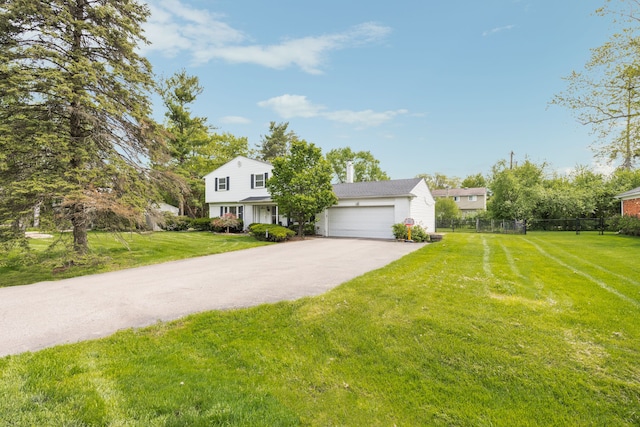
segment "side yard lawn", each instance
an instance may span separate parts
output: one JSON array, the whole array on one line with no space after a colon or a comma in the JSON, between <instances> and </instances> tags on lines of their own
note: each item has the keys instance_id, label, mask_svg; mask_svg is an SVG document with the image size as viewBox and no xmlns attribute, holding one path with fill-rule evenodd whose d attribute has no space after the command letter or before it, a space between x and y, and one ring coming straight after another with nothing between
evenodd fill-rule
<instances>
[{"instance_id":1,"label":"side yard lawn","mask_svg":"<svg viewBox=\"0 0 640 427\"><path fill-rule=\"evenodd\" d=\"M72 262L61 246L48 251L49 246L57 239L68 239L72 236L65 234L46 239L28 239L32 250L26 256L29 262L25 262L23 253L13 253L0 262L0 287L22 285L42 281L55 280L128 268L199 256L215 254L269 244L265 242L260 242L248 235L223 234L215 234L207 232L160 232L140 234L134 233L125 233L118 235L93 231L89 235L91 253L79 261L75 258Z\"/></svg>"}]
</instances>

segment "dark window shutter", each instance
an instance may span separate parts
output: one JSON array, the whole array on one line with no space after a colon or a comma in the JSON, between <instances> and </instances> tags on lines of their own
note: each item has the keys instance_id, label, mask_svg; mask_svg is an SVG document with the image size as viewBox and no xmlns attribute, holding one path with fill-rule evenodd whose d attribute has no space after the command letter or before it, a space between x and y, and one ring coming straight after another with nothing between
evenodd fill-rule
<instances>
[{"instance_id":1,"label":"dark window shutter","mask_svg":"<svg viewBox=\"0 0 640 427\"><path fill-rule=\"evenodd\" d=\"M227 177L226 180L226 189L227 191L230 190L230 177Z\"/></svg>"},{"instance_id":2,"label":"dark window shutter","mask_svg":"<svg viewBox=\"0 0 640 427\"><path fill-rule=\"evenodd\" d=\"M264 174L264 179L265 185L266 187L266 182L268 179L268 174L266 171Z\"/></svg>"},{"instance_id":3,"label":"dark window shutter","mask_svg":"<svg viewBox=\"0 0 640 427\"><path fill-rule=\"evenodd\" d=\"M251 189L254 189L255 177L255 175L253 174L251 174Z\"/></svg>"},{"instance_id":4,"label":"dark window shutter","mask_svg":"<svg viewBox=\"0 0 640 427\"><path fill-rule=\"evenodd\" d=\"M218 191L218 178L215 178L215 191Z\"/></svg>"},{"instance_id":5,"label":"dark window shutter","mask_svg":"<svg viewBox=\"0 0 640 427\"><path fill-rule=\"evenodd\" d=\"M222 217L224 213L224 207L222 206L220 206L220 215L218 216Z\"/></svg>"}]
</instances>

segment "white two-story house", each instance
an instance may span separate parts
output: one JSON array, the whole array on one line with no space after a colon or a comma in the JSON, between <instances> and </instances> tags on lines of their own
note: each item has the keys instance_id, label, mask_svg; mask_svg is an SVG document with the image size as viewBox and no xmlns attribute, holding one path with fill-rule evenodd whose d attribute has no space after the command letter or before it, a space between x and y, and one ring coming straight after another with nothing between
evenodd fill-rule
<instances>
[{"instance_id":1,"label":"white two-story house","mask_svg":"<svg viewBox=\"0 0 640 427\"><path fill-rule=\"evenodd\" d=\"M252 159L243 156L239 156L205 176L205 201L209 208L209 216L213 218L230 212L243 220L245 227L253 223L268 223L286 225L286 218L281 218L276 205L272 202L266 187L266 182L271 173L272 167L270 163Z\"/></svg>"},{"instance_id":2,"label":"white two-story house","mask_svg":"<svg viewBox=\"0 0 640 427\"><path fill-rule=\"evenodd\" d=\"M392 224L401 223L407 218L411 218L429 232L435 231L435 201L424 180L420 178L370 182L349 182L334 185L334 190L339 202L316 217L316 230L319 235L337 237L393 238ZM244 221L245 228L252 223L267 223L289 225L287 217L280 214L278 208L271 198L266 188L266 182L271 174L272 164L239 156L204 177L206 189L206 202L209 206L210 217L217 217L227 213L232 213ZM352 170L347 176L353 176Z\"/></svg>"}]
</instances>

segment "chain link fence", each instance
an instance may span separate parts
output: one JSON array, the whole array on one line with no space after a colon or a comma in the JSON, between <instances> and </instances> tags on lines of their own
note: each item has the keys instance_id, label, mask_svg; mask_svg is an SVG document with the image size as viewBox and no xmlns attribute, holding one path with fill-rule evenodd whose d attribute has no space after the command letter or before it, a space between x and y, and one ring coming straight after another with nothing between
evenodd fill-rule
<instances>
[{"instance_id":1,"label":"chain link fence","mask_svg":"<svg viewBox=\"0 0 640 427\"><path fill-rule=\"evenodd\" d=\"M616 228L617 221L613 218L576 218L554 219L536 219L528 221L506 220L501 220L461 218L452 220L436 220L436 231L468 231L484 233L525 234L529 231L570 231L578 234L581 232L598 232L603 235L605 231L618 231Z\"/></svg>"}]
</instances>

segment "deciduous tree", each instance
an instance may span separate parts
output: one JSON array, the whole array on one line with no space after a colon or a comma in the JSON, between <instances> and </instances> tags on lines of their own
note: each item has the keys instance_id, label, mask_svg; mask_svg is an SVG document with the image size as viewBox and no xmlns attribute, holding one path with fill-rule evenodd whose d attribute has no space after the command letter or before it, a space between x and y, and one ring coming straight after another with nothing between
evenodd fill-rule
<instances>
[{"instance_id":1,"label":"deciduous tree","mask_svg":"<svg viewBox=\"0 0 640 427\"><path fill-rule=\"evenodd\" d=\"M389 176L380 167L380 162L372 155L370 151L363 151L355 152L349 147L331 150L325 155L331 166L337 182L343 183L346 182L346 166L348 161L352 161L354 169L354 177L353 178L355 182L376 181L390 180Z\"/></svg>"},{"instance_id":2,"label":"deciduous tree","mask_svg":"<svg viewBox=\"0 0 640 427\"><path fill-rule=\"evenodd\" d=\"M283 214L287 215L298 223L298 235L303 236L304 225L315 215L336 203L337 199L331 184L332 174L331 166L322 154L321 149L313 144L302 140L293 141L289 154L273 159L273 166L272 175L267 182L267 187L272 198Z\"/></svg>"},{"instance_id":3,"label":"deciduous tree","mask_svg":"<svg viewBox=\"0 0 640 427\"><path fill-rule=\"evenodd\" d=\"M502 160L493 166L490 187L493 195L488 202L487 208L491 216L496 219L515 220L529 220L535 217L534 212L543 187L545 164L537 165L528 160L517 166L512 168L508 166L506 161Z\"/></svg>"},{"instance_id":4,"label":"deciduous tree","mask_svg":"<svg viewBox=\"0 0 640 427\"><path fill-rule=\"evenodd\" d=\"M449 177L441 173L437 172L433 174L421 174L417 175L417 178L424 178L430 190L440 189L453 188L460 188L460 178L456 177Z\"/></svg>"},{"instance_id":5,"label":"deciduous tree","mask_svg":"<svg viewBox=\"0 0 640 427\"><path fill-rule=\"evenodd\" d=\"M460 186L463 188L482 188L487 186L487 182L484 176L480 173L468 176L461 182Z\"/></svg>"},{"instance_id":6,"label":"deciduous tree","mask_svg":"<svg viewBox=\"0 0 640 427\"><path fill-rule=\"evenodd\" d=\"M448 197L437 197L435 205L435 213L437 221L443 221L456 219L460 217L460 210L458 206L454 200Z\"/></svg>"},{"instance_id":7,"label":"deciduous tree","mask_svg":"<svg viewBox=\"0 0 640 427\"><path fill-rule=\"evenodd\" d=\"M621 9L606 7L599 10L599 14L613 14L635 24L615 34L602 46L592 49L590 59L585 66L583 72L572 72L566 79L567 89L553 98L552 104L562 105L573 111L580 123L590 126L596 139L592 146L597 156L611 162L620 161L619 167L628 170L633 168L636 160L640 155L640 38L636 31L638 18L633 11L633 7L640 4L637 0L629 0L621 2L616 2L616 6L623 5ZM632 5L628 13L624 8L625 4ZM610 7L612 2L606 2Z\"/></svg>"}]
</instances>

